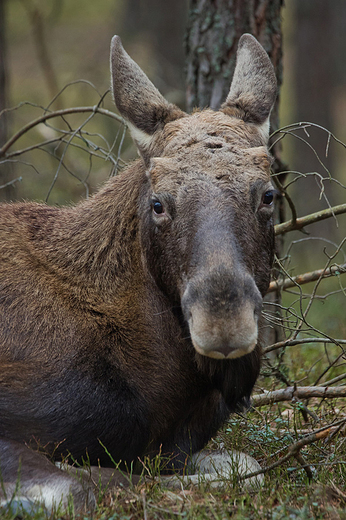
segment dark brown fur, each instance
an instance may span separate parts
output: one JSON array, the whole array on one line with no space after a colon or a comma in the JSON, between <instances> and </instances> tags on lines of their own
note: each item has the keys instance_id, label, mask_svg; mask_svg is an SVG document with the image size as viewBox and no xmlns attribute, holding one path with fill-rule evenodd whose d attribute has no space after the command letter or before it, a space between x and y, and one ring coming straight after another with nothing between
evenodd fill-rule
<instances>
[{"instance_id":1,"label":"dark brown fur","mask_svg":"<svg viewBox=\"0 0 346 520\"><path fill-rule=\"evenodd\" d=\"M148 453L172 454L174 466L182 468L187 454L201 450L232 410L247 404L259 370L260 352L248 321L259 319L262 297L268 288L273 251L272 210L260 201L270 189L269 171L270 161L265 145L264 131L254 123L264 126L273 102L273 84L265 105L256 110L255 96L244 104L255 112L244 120L228 113L232 108L231 97L220 112L205 110L188 116L165 101L115 40L112 57L114 97L119 109L127 120L143 157L113 179L91 199L71 208L53 208L33 203L3 205L0 209L0 438L0 466L4 476L11 473L1 455L13 442L28 443L35 439L56 457L69 452L79 460L87 453L92 464L112 465L102 443L116 460L130 462ZM255 50L265 62L267 81L273 81L272 69L261 48L255 43ZM156 215L154 203L160 201L165 213ZM14 462L21 456L12 448ZM211 359L234 355L236 359ZM238 70L245 66L238 57ZM237 91L237 107L242 94Z\"/></svg>"}]
</instances>

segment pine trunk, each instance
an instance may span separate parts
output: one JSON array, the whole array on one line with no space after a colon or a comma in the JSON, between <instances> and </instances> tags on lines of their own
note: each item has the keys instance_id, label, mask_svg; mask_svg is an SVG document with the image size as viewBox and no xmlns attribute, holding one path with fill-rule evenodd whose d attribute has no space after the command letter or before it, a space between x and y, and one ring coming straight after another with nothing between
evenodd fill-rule
<instances>
[{"instance_id":1,"label":"pine trunk","mask_svg":"<svg viewBox=\"0 0 346 520\"><path fill-rule=\"evenodd\" d=\"M186 39L187 83L187 109L192 110L195 106L204 107L209 106L214 109L218 109L227 96L234 70L237 46L240 36L246 32L253 34L263 46L268 53L275 68L279 87L282 81L282 41L280 12L284 0L191 0ZM272 129L276 129L278 125L278 100L272 114Z\"/></svg>"}]
</instances>

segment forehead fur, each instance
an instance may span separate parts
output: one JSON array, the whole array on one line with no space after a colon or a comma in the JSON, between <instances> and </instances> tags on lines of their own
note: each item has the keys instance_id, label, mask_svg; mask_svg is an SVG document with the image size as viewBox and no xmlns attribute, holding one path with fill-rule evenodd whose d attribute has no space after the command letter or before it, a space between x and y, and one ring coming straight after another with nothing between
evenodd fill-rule
<instances>
[{"instance_id":1,"label":"forehead fur","mask_svg":"<svg viewBox=\"0 0 346 520\"><path fill-rule=\"evenodd\" d=\"M184 144L187 137L190 137L190 145L192 140L199 141L204 140L209 137L218 137L224 139L227 143L236 145L243 148L255 147L264 145L263 138L256 125L245 122L241 119L227 115L221 111L215 111L208 109L200 111L196 111L187 117L174 120L165 126L163 137L168 140L174 139L176 144L181 138Z\"/></svg>"},{"instance_id":2,"label":"forehead fur","mask_svg":"<svg viewBox=\"0 0 346 520\"><path fill-rule=\"evenodd\" d=\"M221 112L216 112L208 109L200 112L196 112L190 116L168 123L164 129L163 136L161 159L153 159L151 170L152 180L154 184L171 172L175 174L177 179L188 176L192 180L202 176L230 182L244 182L245 178L250 183L257 179L269 182L271 158L255 125L245 123L241 120L227 116Z\"/></svg>"}]
</instances>

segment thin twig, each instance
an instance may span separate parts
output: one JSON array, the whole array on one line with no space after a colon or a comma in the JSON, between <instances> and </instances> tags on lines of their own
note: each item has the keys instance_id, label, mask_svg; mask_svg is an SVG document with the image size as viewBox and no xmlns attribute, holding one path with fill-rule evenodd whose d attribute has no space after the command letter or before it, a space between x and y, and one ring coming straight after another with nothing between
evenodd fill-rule
<instances>
[{"instance_id":1,"label":"thin twig","mask_svg":"<svg viewBox=\"0 0 346 520\"><path fill-rule=\"evenodd\" d=\"M344 379L346 379L346 373L343 373L330 380L320 384L320 386L329 386ZM344 343L346 343L346 340L344 340Z\"/></svg>"},{"instance_id":2,"label":"thin twig","mask_svg":"<svg viewBox=\"0 0 346 520\"><path fill-rule=\"evenodd\" d=\"M346 148L346 144L342 141L337 138L334 134L324 127L318 124L310 122L306 122L293 123L280 128L271 134L270 138L272 139L276 134L280 134L283 131L295 130L300 129L305 129L311 127L317 128L323 131L324 131L339 144L345 148Z\"/></svg>"},{"instance_id":3,"label":"thin twig","mask_svg":"<svg viewBox=\"0 0 346 520\"><path fill-rule=\"evenodd\" d=\"M346 339L334 339L324 338L306 337L308 338L303 338L289 339L278 342L263 349L263 353L266 354L275 350L281 349L283 347L299 345L311 343L332 343L338 345L346 344Z\"/></svg>"},{"instance_id":4,"label":"thin twig","mask_svg":"<svg viewBox=\"0 0 346 520\"><path fill-rule=\"evenodd\" d=\"M4 156L9 148L22 136L31 129L39 124L56 117L59 117L71 114L82 113L88 113L92 112L101 114L112 118L121 123L123 123L123 119L115 113L97 106L87 106L83 107L73 107L52 112L46 113L38 118L32 121L23 127L3 145L0 149L0 157Z\"/></svg>"},{"instance_id":5,"label":"thin twig","mask_svg":"<svg viewBox=\"0 0 346 520\"><path fill-rule=\"evenodd\" d=\"M306 216L298 218L294 221L291 220L275 226L275 236L280 235L293 230L299 230L306 226L320 221L331 217L336 215L346 213L346 204L342 204L323 210L322 210Z\"/></svg>"},{"instance_id":6,"label":"thin twig","mask_svg":"<svg viewBox=\"0 0 346 520\"><path fill-rule=\"evenodd\" d=\"M22 177L18 177L18 178L12 180L0 186L0 189L2 189L14 184L17 182L21 182L22 181Z\"/></svg>"},{"instance_id":7,"label":"thin twig","mask_svg":"<svg viewBox=\"0 0 346 520\"><path fill-rule=\"evenodd\" d=\"M254 477L272 470L288 461L292 457L296 458L300 451L303 447L314 443L320 440L328 438L336 429L339 429L340 424L346 424L346 419L341 420L333 425L329 425L314 432L304 437L288 447L288 453L284 456L274 463L259 470L245 475L240 477L242 481L243 480Z\"/></svg>"},{"instance_id":8,"label":"thin twig","mask_svg":"<svg viewBox=\"0 0 346 520\"><path fill-rule=\"evenodd\" d=\"M298 275L294 277L281 280L272 281L269 286L268 293L275 291L279 289L286 289L318 280L322 277L322 278L326 278L346 273L346 263L341 265L334 265L325 269L321 269L306 273Z\"/></svg>"}]
</instances>

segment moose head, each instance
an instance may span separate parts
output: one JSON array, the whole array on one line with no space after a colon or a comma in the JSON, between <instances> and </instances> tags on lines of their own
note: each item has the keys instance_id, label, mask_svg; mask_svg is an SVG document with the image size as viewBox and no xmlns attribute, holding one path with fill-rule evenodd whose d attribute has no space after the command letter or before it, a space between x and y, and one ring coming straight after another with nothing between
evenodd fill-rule
<instances>
[{"instance_id":1,"label":"moose head","mask_svg":"<svg viewBox=\"0 0 346 520\"><path fill-rule=\"evenodd\" d=\"M188 324L193 345L199 354L219 359L230 359L245 355L256 347L258 336L258 320L260 315L262 298L268 288L273 251L273 189L270 179L270 158L266 147L269 134L269 115L276 96L276 80L273 68L264 50L251 35L244 35L239 42L236 69L228 97L219 111L206 110L196 111L190 116L166 101L138 66L125 52L117 35L112 40L111 61L113 92L116 105L126 122L142 156L148 181L140 205L142 243L147 265L157 283L176 305L181 305L185 319Z\"/></svg>"}]
</instances>

